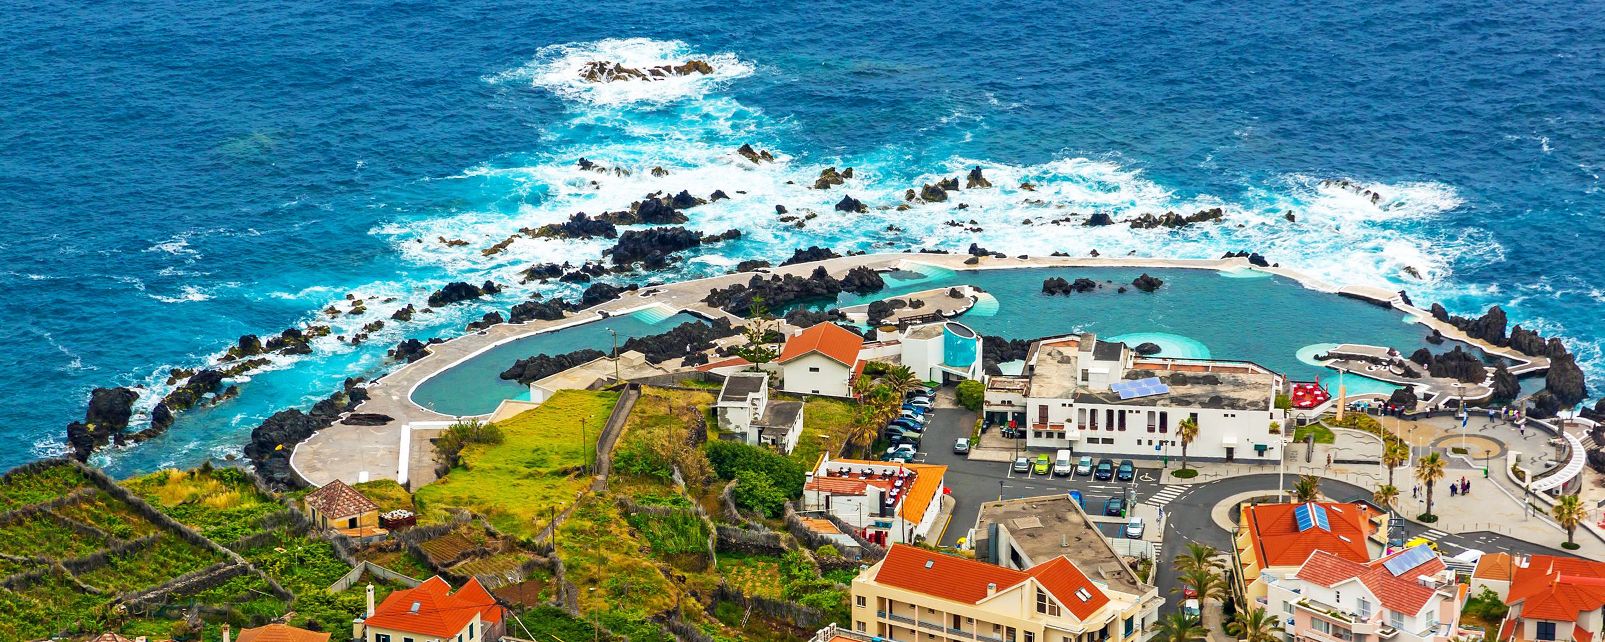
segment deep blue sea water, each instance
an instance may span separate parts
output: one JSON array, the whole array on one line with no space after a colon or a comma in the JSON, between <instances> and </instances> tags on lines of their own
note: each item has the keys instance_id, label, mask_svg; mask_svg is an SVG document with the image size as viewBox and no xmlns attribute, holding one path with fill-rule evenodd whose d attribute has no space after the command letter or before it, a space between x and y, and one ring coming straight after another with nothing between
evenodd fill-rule
<instances>
[{"instance_id":1,"label":"deep blue sea water","mask_svg":"<svg viewBox=\"0 0 1605 642\"><path fill-rule=\"evenodd\" d=\"M617 209L653 190L725 191L735 198L691 211L695 229L744 229L747 238L696 254L668 276L716 273L744 257L781 257L800 244L856 249L983 245L996 250L1210 257L1247 247L1333 281L1390 285L1467 314L1501 302L1515 319L1568 339L1599 387L1605 264L1593 259L1604 228L1599 176L1605 153L1605 21L1592 3L1516 3L1470 7L1427 2L1079 3L1023 8L1006 3L929 3L787 8L729 3L223 3L22 3L0 25L0 314L10 322L0 355L2 467L56 452L93 386L147 385L141 410L155 402L168 367L203 365L244 332L264 334L318 318L318 310L349 293L372 298L369 317L333 321L345 333L452 280L502 279L533 261L595 258L604 244L520 240L506 253L485 259L479 251L519 229L583 211ZM323 339L314 353L251 377L238 400L184 416L165 437L101 461L124 473L234 452L250 428L276 409L310 403L347 377L383 371L383 350L404 336L446 335L492 306L503 309L529 291L516 287L497 299L386 328L361 348ZM906 211L839 216L828 207L845 191L876 205L898 203L903 190L979 164L1000 188ZM1179 232L1020 224L1094 210L1120 215L1223 206L1228 220ZM594 87L573 78L579 63L605 57L637 64L679 62L694 56L714 62L713 78ZM829 193L804 189L825 165L854 166L857 178ZM743 141L775 151L783 162L756 167L730 154ZM775 221L774 204L821 212L804 230ZM629 178L579 172L579 156L634 170ZM1384 195L1378 204L1320 182L1346 178ZM949 218L976 219L979 234L941 224ZM469 247L447 248L436 237L468 239ZM672 175L655 179L642 170L660 164Z\"/></svg>"}]
</instances>

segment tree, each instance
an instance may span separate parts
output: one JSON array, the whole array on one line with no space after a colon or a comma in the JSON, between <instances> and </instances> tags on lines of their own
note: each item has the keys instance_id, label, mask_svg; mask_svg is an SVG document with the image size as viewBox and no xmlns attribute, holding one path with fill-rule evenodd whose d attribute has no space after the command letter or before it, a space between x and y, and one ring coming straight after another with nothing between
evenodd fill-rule
<instances>
[{"instance_id":1,"label":"tree","mask_svg":"<svg viewBox=\"0 0 1605 642\"><path fill-rule=\"evenodd\" d=\"M923 385L923 381L918 378L908 366L899 365L889 369L882 378L883 382L895 395L899 401L910 391Z\"/></svg>"},{"instance_id":2,"label":"tree","mask_svg":"<svg viewBox=\"0 0 1605 642\"><path fill-rule=\"evenodd\" d=\"M1199 567L1185 570L1178 575L1177 581L1184 586L1193 590L1199 595L1200 599L1215 598L1224 600L1229 599L1228 588L1225 581L1211 567Z\"/></svg>"},{"instance_id":3,"label":"tree","mask_svg":"<svg viewBox=\"0 0 1605 642\"><path fill-rule=\"evenodd\" d=\"M1417 480L1426 486L1426 511L1423 515L1424 521L1431 522L1436 521L1436 517L1432 514L1433 504L1433 491L1436 483L1445 477L1447 461L1438 452L1432 452L1418 459L1415 474Z\"/></svg>"},{"instance_id":4,"label":"tree","mask_svg":"<svg viewBox=\"0 0 1605 642\"><path fill-rule=\"evenodd\" d=\"M1561 527L1567 531L1567 540L1565 548L1570 549L1578 548L1573 539L1575 529L1587 519L1587 513L1577 494L1561 495L1552 509L1553 515Z\"/></svg>"},{"instance_id":5,"label":"tree","mask_svg":"<svg viewBox=\"0 0 1605 642\"><path fill-rule=\"evenodd\" d=\"M1180 440L1182 452L1182 469L1187 469L1187 451L1190 444L1199 435L1199 428L1196 420L1190 416L1181 420L1178 425L1177 435Z\"/></svg>"},{"instance_id":6,"label":"tree","mask_svg":"<svg viewBox=\"0 0 1605 642\"><path fill-rule=\"evenodd\" d=\"M773 484L768 476L751 470L740 470L736 476L736 486L732 492L732 497L737 505L762 514L767 517L775 517L781 514L788 498L786 492Z\"/></svg>"},{"instance_id":7,"label":"tree","mask_svg":"<svg viewBox=\"0 0 1605 642\"><path fill-rule=\"evenodd\" d=\"M1395 468L1408 462L1410 454L1409 448L1402 441L1394 440L1387 440L1382 452L1382 463L1388 468L1388 486L1395 486L1394 476Z\"/></svg>"},{"instance_id":8,"label":"tree","mask_svg":"<svg viewBox=\"0 0 1605 642\"><path fill-rule=\"evenodd\" d=\"M1156 628L1156 635L1152 638L1152 642L1192 642L1206 639L1208 634L1199 620L1192 617L1181 611L1177 611L1160 619Z\"/></svg>"},{"instance_id":9,"label":"tree","mask_svg":"<svg viewBox=\"0 0 1605 642\"><path fill-rule=\"evenodd\" d=\"M1374 492L1373 497L1377 504L1386 508L1391 511L1400 494L1399 489L1391 484L1386 484L1378 487Z\"/></svg>"},{"instance_id":10,"label":"tree","mask_svg":"<svg viewBox=\"0 0 1605 642\"><path fill-rule=\"evenodd\" d=\"M1319 488L1320 478L1314 475L1302 475L1295 482L1289 492L1297 503L1316 502L1320 497L1320 492Z\"/></svg>"},{"instance_id":11,"label":"tree","mask_svg":"<svg viewBox=\"0 0 1605 642\"><path fill-rule=\"evenodd\" d=\"M1276 617L1267 613L1264 608L1255 606L1247 609L1238 610L1232 619L1225 627L1227 632L1243 642L1277 642L1282 640L1282 627Z\"/></svg>"},{"instance_id":12,"label":"tree","mask_svg":"<svg viewBox=\"0 0 1605 642\"><path fill-rule=\"evenodd\" d=\"M978 380L966 380L959 383L956 388L956 400L960 405L969 410L976 412L980 411L984 403L985 386Z\"/></svg>"},{"instance_id":13,"label":"tree","mask_svg":"<svg viewBox=\"0 0 1605 642\"><path fill-rule=\"evenodd\" d=\"M762 297L755 297L750 304L748 322L743 326L742 333L748 342L744 346L736 347L732 352L754 364L768 363L778 357L779 351L768 340L776 320L769 314Z\"/></svg>"},{"instance_id":14,"label":"tree","mask_svg":"<svg viewBox=\"0 0 1605 642\"><path fill-rule=\"evenodd\" d=\"M1222 564L1218 558L1219 551L1211 546L1194 542L1188 542L1186 552L1175 556L1173 561L1176 569L1183 572L1195 569L1205 569L1215 573L1221 568Z\"/></svg>"}]
</instances>

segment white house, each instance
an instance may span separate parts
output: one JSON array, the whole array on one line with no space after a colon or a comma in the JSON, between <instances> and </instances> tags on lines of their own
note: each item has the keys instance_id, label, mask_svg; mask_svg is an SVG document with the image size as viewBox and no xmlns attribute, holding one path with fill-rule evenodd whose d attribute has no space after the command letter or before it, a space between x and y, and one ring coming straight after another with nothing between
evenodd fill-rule
<instances>
[{"instance_id":1,"label":"white house","mask_svg":"<svg viewBox=\"0 0 1605 642\"><path fill-rule=\"evenodd\" d=\"M1100 341L1091 333L1040 340L1029 349L1021 376L989 376L984 412L996 423L1011 421L1027 431L1028 448L1070 449L1079 455L1157 458L1181 456L1176 426L1191 417L1200 429L1188 450L1189 457L1221 461L1260 461L1275 463L1280 455L1280 435L1269 432L1271 422L1285 423L1285 411L1275 408L1275 398L1285 385L1284 377L1252 362L1140 357L1122 343Z\"/></svg>"},{"instance_id":2,"label":"white house","mask_svg":"<svg viewBox=\"0 0 1605 642\"><path fill-rule=\"evenodd\" d=\"M841 459L833 460L826 455L806 482L802 499L802 512L828 512L855 528L863 538L879 544L908 543L930 539L940 534L932 532L938 515L945 482L946 466L937 465Z\"/></svg>"},{"instance_id":3,"label":"white house","mask_svg":"<svg viewBox=\"0 0 1605 642\"><path fill-rule=\"evenodd\" d=\"M1279 618L1292 639L1304 642L1323 642L1377 637L1395 642L1448 642L1460 635L1457 625L1463 601L1462 587L1434 551L1423 544L1364 564L1324 550L1314 550L1300 567L1290 573L1262 572L1268 590L1262 604L1266 612Z\"/></svg>"},{"instance_id":4,"label":"white house","mask_svg":"<svg viewBox=\"0 0 1605 642\"><path fill-rule=\"evenodd\" d=\"M786 392L841 397L852 397L851 382L863 366L858 356L864 343L862 337L832 323L819 323L788 338L776 361L782 372L781 389Z\"/></svg>"},{"instance_id":5,"label":"white house","mask_svg":"<svg viewBox=\"0 0 1605 642\"><path fill-rule=\"evenodd\" d=\"M900 345L899 353L901 364L911 369L915 375L926 381L947 382L969 379L980 380L983 373L981 356L982 340L980 335L966 325L953 321L946 321L913 326L903 330L898 340Z\"/></svg>"},{"instance_id":6,"label":"white house","mask_svg":"<svg viewBox=\"0 0 1605 642\"><path fill-rule=\"evenodd\" d=\"M794 448L802 431L803 407L802 402L770 400L768 394L768 374L763 372L738 372L726 377L715 405L716 417L720 429L739 435L744 442L753 445L770 445L787 454Z\"/></svg>"}]
</instances>

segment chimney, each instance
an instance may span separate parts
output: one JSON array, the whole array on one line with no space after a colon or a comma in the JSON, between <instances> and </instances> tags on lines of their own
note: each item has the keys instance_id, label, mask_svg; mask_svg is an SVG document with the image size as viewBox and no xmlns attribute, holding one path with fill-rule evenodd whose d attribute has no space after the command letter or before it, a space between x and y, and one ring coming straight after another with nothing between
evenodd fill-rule
<instances>
[{"instance_id":1,"label":"chimney","mask_svg":"<svg viewBox=\"0 0 1605 642\"><path fill-rule=\"evenodd\" d=\"M375 607L374 601L375 599L375 592L374 585L370 583L366 586L366 604L365 617L370 618L374 615Z\"/></svg>"},{"instance_id":2,"label":"chimney","mask_svg":"<svg viewBox=\"0 0 1605 642\"><path fill-rule=\"evenodd\" d=\"M992 596L996 594L997 588L997 583L988 583L987 588L987 596Z\"/></svg>"},{"instance_id":3,"label":"chimney","mask_svg":"<svg viewBox=\"0 0 1605 642\"><path fill-rule=\"evenodd\" d=\"M222 642L231 642L231 628L229 624L225 623L221 626Z\"/></svg>"}]
</instances>

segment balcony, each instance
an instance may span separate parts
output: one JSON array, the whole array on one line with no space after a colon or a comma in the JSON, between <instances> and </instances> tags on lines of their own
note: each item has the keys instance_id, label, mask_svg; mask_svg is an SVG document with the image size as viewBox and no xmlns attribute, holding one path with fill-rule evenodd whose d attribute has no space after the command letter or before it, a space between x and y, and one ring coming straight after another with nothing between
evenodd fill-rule
<instances>
[{"instance_id":1,"label":"balcony","mask_svg":"<svg viewBox=\"0 0 1605 642\"><path fill-rule=\"evenodd\" d=\"M981 642L1004 642L1002 638L976 633L975 635L975 639Z\"/></svg>"},{"instance_id":2,"label":"balcony","mask_svg":"<svg viewBox=\"0 0 1605 642\"><path fill-rule=\"evenodd\" d=\"M1358 617L1354 614L1336 607L1306 597L1293 604L1298 607L1326 618L1353 625L1358 621Z\"/></svg>"},{"instance_id":3,"label":"balcony","mask_svg":"<svg viewBox=\"0 0 1605 642\"><path fill-rule=\"evenodd\" d=\"M975 638L975 634L962 629L949 627L944 630L949 636L967 638L971 639Z\"/></svg>"},{"instance_id":4,"label":"balcony","mask_svg":"<svg viewBox=\"0 0 1605 642\"><path fill-rule=\"evenodd\" d=\"M883 612L880 615L885 619L910 625L917 625L917 621L913 618L897 615L895 613Z\"/></svg>"}]
</instances>

